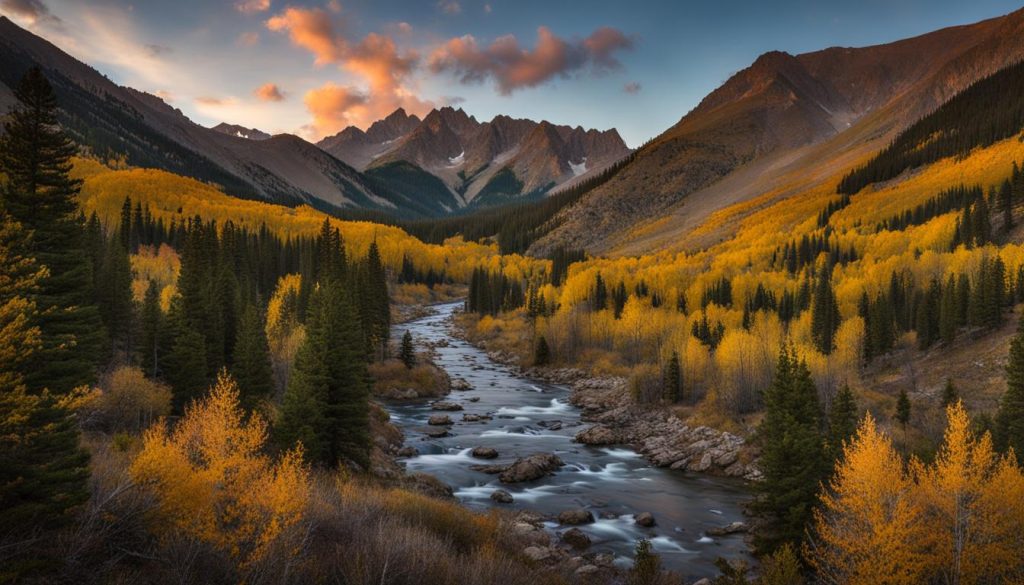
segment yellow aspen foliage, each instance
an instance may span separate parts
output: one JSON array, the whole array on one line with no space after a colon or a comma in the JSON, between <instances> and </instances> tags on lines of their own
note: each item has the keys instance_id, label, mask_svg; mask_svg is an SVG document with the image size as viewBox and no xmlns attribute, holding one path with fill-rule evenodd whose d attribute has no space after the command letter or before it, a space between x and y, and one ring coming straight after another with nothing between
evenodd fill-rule
<instances>
[{"instance_id":1,"label":"yellow aspen foliage","mask_svg":"<svg viewBox=\"0 0 1024 585\"><path fill-rule=\"evenodd\" d=\"M845 446L842 459L833 478L821 496L821 506L814 512L814 531L805 549L805 556L824 582L839 585L914 585L920 583L927 566L927 551L922 545L927 529L922 521L922 512L914 497L914 486L901 458L893 447L889 438L877 429L871 414L865 417L853 439Z\"/></svg>"},{"instance_id":2,"label":"yellow aspen foliage","mask_svg":"<svg viewBox=\"0 0 1024 585\"><path fill-rule=\"evenodd\" d=\"M302 519L310 494L309 472L302 462L301 447L288 452L275 461L262 452L268 437L268 424L256 413L246 419L238 401L239 391L233 379L223 370L207 397L192 404L178 424L170 429L164 422L153 426L144 434L142 450L131 465L131 476L136 483L152 493L156 501L153 523L164 536L183 535L211 545L227 553L244 565L253 563Z\"/></svg>"},{"instance_id":3,"label":"yellow aspen foliage","mask_svg":"<svg viewBox=\"0 0 1024 585\"><path fill-rule=\"evenodd\" d=\"M942 582L964 584L1007 582L1024 578L1024 556L1020 553L1024 538L1024 479L1011 454L1002 457L994 452L990 437L987 433L979 438L971 430L968 414L959 401L947 408L948 424L943 443L934 463L927 467L919 462L914 462L918 498L924 511L923 523L928 527L923 542L930 551L930 572Z\"/></svg>"}]
</instances>

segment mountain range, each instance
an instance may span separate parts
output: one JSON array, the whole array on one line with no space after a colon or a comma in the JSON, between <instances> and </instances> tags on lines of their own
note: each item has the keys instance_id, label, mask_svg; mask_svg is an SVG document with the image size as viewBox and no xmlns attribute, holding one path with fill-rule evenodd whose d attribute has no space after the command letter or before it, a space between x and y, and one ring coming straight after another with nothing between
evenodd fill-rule
<instances>
[{"instance_id":1,"label":"mountain range","mask_svg":"<svg viewBox=\"0 0 1024 585\"><path fill-rule=\"evenodd\" d=\"M294 205L304 203L331 212L359 209L381 211L393 216L410 218L442 215L470 205L512 201L527 196L536 197L594 171L630 153L616 131L599 132L503 117L481 124L461 110L444 108L430 112L422 121L399 110L363 131L352 127L315 145L291 133L272 136L262 130L224 123L209 129L195 123L159 97L119 85L42 38L0 16L0 105L5 111L13 102L12 89L29 66L41 65L54 86L62 106L62 123L83 148L104 159L120 159L132 166L153 167L214 183L232 195Z\"/></svg>"}]
</instances>

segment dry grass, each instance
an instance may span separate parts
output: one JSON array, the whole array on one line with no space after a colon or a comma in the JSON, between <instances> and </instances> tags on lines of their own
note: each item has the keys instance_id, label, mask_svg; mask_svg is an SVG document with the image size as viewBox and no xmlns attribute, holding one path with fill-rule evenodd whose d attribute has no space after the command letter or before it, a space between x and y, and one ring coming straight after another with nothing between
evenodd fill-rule
<instances>
[{"instance_id":1,"label":"dry grass","mask_svg":"<svg viewBox=\"0 0 1024 585\"><path fill-rule=\"evenodd\" d=\"M445 371L425 361L424 356L420 356L420 363L412 368L407 368L399 359L391 359L371 364L368 369L370 374L374 380L373 392L375 396L383 398L395 398L403 391L414 390L419 397L439 397L447 394L450 387L450 380Z\"/></svg>"}]
</instances>

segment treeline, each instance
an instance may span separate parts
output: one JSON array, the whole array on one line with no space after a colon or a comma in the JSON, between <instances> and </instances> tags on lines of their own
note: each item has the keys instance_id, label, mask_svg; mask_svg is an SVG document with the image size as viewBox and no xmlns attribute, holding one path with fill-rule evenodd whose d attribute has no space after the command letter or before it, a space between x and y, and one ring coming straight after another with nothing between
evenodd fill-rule
<instances>
[{"instance_id":1,"label":"treeline","mask_svg":"<svg viewBox=\"0 0 1024 585\"><path fill-rule=\"evenodd\" d=\"M448 238L458 235L469 241L478 241L496 236L501 254L523 253L541 236L554 227L548 223L563 209L573 204L590 191L606 183L634 159L636 150L592 177L536 201L514 204L485 210L468 212L464 215L435 219L398 223L400 227L425 242L439 244Z\"/></svg>"},{"instance_id":2,"label":"treeline","mask_svg":"<svg viewBox=\"0 0 1024 585\"><path fill-rule=\"evenodd\" d=\"M865 165L850 172L839 183L837 192L853 195L869 184L890 180L907 170L931 163L950 156L965 156L974 148L987 146L1020 133L1024 125L1024 62L1019 62L978 81L899 134L893 142Z\"/></svg>"},{"instance_id":3,"label":"treeline","mask_svg":"<svg viewBox=\"0 0 1024 585\"><path fill-rule=\"evenodd\" d=\"M466 307L468 311L484 315L495 315L500 312L514 310L523 306L526 301L522 284L518 280L510 279L503 273L490 271L484 268L480 267L474 270L471 276Z\"/></svg>"}]
</instances>

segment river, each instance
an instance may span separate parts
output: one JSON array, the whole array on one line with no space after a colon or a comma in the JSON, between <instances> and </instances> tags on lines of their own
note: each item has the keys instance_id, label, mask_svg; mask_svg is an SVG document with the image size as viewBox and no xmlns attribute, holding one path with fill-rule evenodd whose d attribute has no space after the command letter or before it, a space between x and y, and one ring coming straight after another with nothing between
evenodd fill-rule
<instances>
[{"instance_id":1,"label":"river","mask_svg":"<svg viewBox=\"0 0 1024 585\"><path fill-rule=\"evenodd\" d=\"M629 448L592 447L575 443L571 438L587 424L580 421L580 411L568 402L570 390L564 386L544 383L519 376L512 369L491 361L483 351L451 335L449 319L462 303L438 304L436 315L394 326L393 333L398 339L409 329L418 348L426 342L448 342L436 349L435 362L454 379L464 378L474 389L454 392L445 399L463 405L463 412L447 413L456 421L445 438L426 437L427 420L433 412L428 401L387 405L393 421L406 435L406 445L415 447L421 454L403 460L408 470L431 473L454 488L457 499L472 509L528 509L555 516L563 510L582 507L592 512L597 521L579 527L594 541L589 550L614 552L623 565L629 564L636 541L648 537L665 566L689 579L717 575L713 562L718 557L735 558L747 555L742 535L711 537L704 531L744 519L740 506L751 497L747 488L739 481L653 467ZM556 454L567 464L553 475L529 483L501 484L497 477L469 469L474 464L511 463L515 458L541 452ZM471 457L470 450L479 445L498 449L499 459L487 461ZM642 512L652 512L658 525L645 529L634 524L633 516ZM512 504L497 504L488 497L497 488L507 489L515 499ZM488 414L494 418L480 422L462 422L462 414ZM562 528L552 521L548 527L556 533Z\"/></svg>"}]
</instances>

